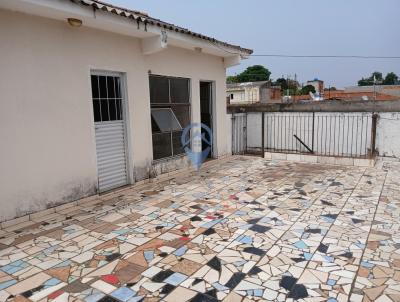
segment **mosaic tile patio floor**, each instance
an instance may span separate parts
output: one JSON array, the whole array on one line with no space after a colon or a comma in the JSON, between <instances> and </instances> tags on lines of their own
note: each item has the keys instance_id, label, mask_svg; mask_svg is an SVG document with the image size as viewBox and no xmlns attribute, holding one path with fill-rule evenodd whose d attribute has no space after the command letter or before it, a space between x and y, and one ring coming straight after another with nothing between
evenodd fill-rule
<instances>
[{"instance_id":1,"label":"mosaic tile patio floor","mask_svg":"<svg viewBox=\"0 0 400 302\"><path fill-rule=\"evenodd\" d=\"M379 168L346 167L266 161L256 157L236 157L210 166L198 173L182 174L171 180L146 185L103 196L79 206L73 206L34 220L0 230L0 301L118 301L123 302L146 301L359 301L400 301L400 163L386 162Z\"/></svg>"}]
</instances>

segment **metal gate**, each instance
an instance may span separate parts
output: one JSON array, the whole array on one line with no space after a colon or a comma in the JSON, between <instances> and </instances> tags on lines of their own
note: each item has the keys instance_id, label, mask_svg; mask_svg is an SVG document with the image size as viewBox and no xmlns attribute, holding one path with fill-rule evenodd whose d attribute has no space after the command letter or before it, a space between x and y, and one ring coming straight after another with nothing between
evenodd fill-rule
<instances>
[{"instance_id":1,"label":"metal gate","mask_svg":"<svg viewBox=\"0 0 400 302\"><path fill-rule=\"evenodd\" d=\"M244 154L246 153L247 145L247 114L233 114L232 117L232 154Z\"/></svg>"},{"instance_id":2,"label":"metal gate","mask_svg":"<svg viewBox=\"0 0 400 302\"><path fill-rule=\"evenodd\" d=\"M121 78L119 75L110 73L97 73L91 75L95 127L96 145L97 163L99 191L103 192L126 185L128 182L126 147L125 123L124 116L124 100L121 85Z\"/></svg>"}]
</instances>

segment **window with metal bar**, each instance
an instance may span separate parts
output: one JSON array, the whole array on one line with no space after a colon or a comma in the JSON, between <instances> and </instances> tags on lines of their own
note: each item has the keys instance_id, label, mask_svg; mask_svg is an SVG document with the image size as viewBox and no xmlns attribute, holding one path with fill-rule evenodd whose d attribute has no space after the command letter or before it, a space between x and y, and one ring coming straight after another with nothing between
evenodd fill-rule
<instances>
[{"instance_id":1,"label":"window with metal bar","mask_svg":"<svg viewBox=\"0 0 400 302\"><path fill-rule=\"evenodd\" d=\"M92 89L92 95L94 115L94 122L103 122L121 120L123 119L122 112L122 103L121 86L120 77L109 76L91 75Z\"/></svg>"},{"instance_id":2,"label":"window with metal bar","mask_svg":"<svg viewBox=\"0 0 400 302\"><path fill-rule=\"evenodd\" d=\"M153 151L153 159L156 160L179 155L184 153L180 140L184 128L190 124L190 83L189 79L152 75L149 77L151 112L152 135Z\"/></svg>"}]
</instances>

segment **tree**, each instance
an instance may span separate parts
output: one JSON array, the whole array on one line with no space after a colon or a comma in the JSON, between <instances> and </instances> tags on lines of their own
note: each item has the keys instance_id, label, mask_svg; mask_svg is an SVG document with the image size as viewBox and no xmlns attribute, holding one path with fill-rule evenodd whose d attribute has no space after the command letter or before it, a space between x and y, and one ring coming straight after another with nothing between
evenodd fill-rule
<instances>
[{"instance_id":1,"label":"tree","mask_svg":"<svg viewBox=\"0 0 400 302\"><path fill-rule=\"evenodd\" d=\"M234 83L237 83L237 79L236 76L228 76L226 81L228 81L226 82L230 84Z\"/></svg>"},{"instance_id":2,"label":"tree","mask_svg":"<svg viewBox=\"0 0 400 302\"><path fill-rule=\"evenodd\" d=\"M375 84L384 84L383 75L381 72L376 71L372 73L370 77L366 78L362 78L362 79L358 81L358 86L371 86Z\"/></svg>"},{"instance_id":3,"label":"tree","mask_svg":"<svg viewBox=\"0 0 400 302\"><path fill-rule=\"evenodd\" d=\"M301 92L301 95L308 95L310 92L315 93L316 91L314 86L312 85L307 85L303 87L300 92Z\"/></svg>"},{"instance_id":4,"label":"tree","mask_svg":"<svg viewBox=\"0 0 400 302\"><path fill-rule=\"evenodd\" d=\"M278 78L274 83L275 86L279 86L281 87L281 91L287 90L288 88L288 84L286 79L282 78Z\"/></svg>"},{"instance_id":5,"label":"tree","mask_svg":"<svg viewBox=\"0 0 400 302\"><path fill-rule=\"evenodd\" d=\"M231 76L227 78L227 81L234 83L252 82L259 81L268 81L270 78L271 73L268 69L261 65L255 65L247 68L246 70L239 74L235 76Z\"/></svg>"},{"instance_id":6,"label":"tree","mask_svg":"<svg viewBox=\"0 0 400 302\"><path fill-rule=\"evenodd\" d=\"M383 81L383 85L395 85L398 81L398 76L393 72L389 72L391 73L388 73Z\"/></svg>"}]
</instances>

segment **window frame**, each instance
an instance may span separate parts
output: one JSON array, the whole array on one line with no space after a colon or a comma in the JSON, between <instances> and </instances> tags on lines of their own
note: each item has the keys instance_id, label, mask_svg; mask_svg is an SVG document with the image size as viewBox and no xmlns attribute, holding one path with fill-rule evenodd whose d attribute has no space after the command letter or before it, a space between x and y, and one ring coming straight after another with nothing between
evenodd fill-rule
<instances>
[{"instance_id":1,"label":"window frame","mask_svg":"<svg viewBox=\"0 0 400 302\"><path fill-rule=\"evenodd\" d=\"M153 103L151 99L151 93L150 94L150 120L152 117L152 109L170 109L180 124L182 124L173 110L174 107L188 107L188 115L189 119L188 124L192 123L192 102L191 79L189 78L181 77L164 75L154 74L149 74L149 88L151 92L150 81L152 77L164 78L168 79L168 89L169 103ZM151 127L152 141L152 150L153 162L160 162L174 158L177 158L185 156L185 153L174 154L174 142L173 138L175 133L182 132L186 125L181 125L182 129L178 130L173 130L165 132L159 131L153 132L153 129ZM172 103L171 96L171 79L181 79L187 81L188 97L188 102L182 103ZM170 156L154 159L154 143L153 135L170 134L171 155Z\"/></svg>"}]
</instances>

